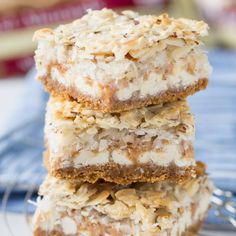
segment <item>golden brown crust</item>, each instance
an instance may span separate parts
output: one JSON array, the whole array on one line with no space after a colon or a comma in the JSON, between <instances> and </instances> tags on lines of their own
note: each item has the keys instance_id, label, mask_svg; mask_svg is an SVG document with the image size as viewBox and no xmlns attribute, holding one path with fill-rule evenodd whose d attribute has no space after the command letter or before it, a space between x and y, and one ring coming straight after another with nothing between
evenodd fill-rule
<instances>
[{"instance_id":1,"label":"golden brown crust","mask_svg":"<svg viewBox=\"0 0 236 236\"><path fill-rule=\"evenodd\" d=\"M63 97L67 99L75 99L86 107L104 112L120 112L137 108L145 107L145 106L165 103L168 102L172 102L177 100L186 98L186 97L206 88L208 83L208 79L204 78L200 79L197 84L189 86L182 90L169 90L155 96L150 96L143 99L139 99L132 98L126 101L120 101L111 97L110 99L95 99L80 93L73 87L66 88L63 85L56 81L54 81L49 77L40 77L39 79L44 85L46 90L54 96L59 96Z\"/></svg>"},{"instance_id":2,"label":"golden brown crust","mask_svg":"<svg viewBox=\"0 0 236 236\"><path fill-rule=\"evenodd\" d=\"M187 229L182 235L183 236L192 236L197 235L197 233L200 229L204 221L205 220L201 220L199 221ZM37 228L34 232L34 236L66 236L62 231L52 230L54 231L48 232L47 232L39 228ZM89 224L88 226L91 231L91 236L104 236L102 233L101 235L102 229L100 225L95 225ZM105 227L107 232L114 233L109 235L116 236L122 236L121 234L116 231L110 231L113 230L108 227ZM79 236L77 235L69 235L72 236Z\"/></svg>"},{"instance_id":3,"label":"golden brown crust","mask_svg":"<svg viewBox=\"0 0 236 236\"><path fill-rule=\"evenodd\" d=\"M160 181L167 180L175 182L181 182L196 175L194 166L186 167L178 167L173 165L166 167L156 165L152 164L147 164L125 165L121 165L114 163L109 163L102 165L94 165L77 168L71 167L54 170L49 170L50 174L58 178L65 179L73 179L80 180L84 182L94 183L100 179L118 184L130 184L136 182L150 182L152 183Z\"/></svg>"},{"instance_id":4,"label":"golden brown crust","mask_svg":"<svg viewBox=\"0 0 236 236\"><path fill-rule=\"evenodd\" d=\"M201 228L204 221L205 220L201 220L199 221L195 224L188 228L190 229L186 230L187 231L183 233L182 236L192 236L197 235L197 233Z\"/></svg>"},{"instance_id":5,"label":"golden brown crust","mask_svg":"<svg viewBox=\"0 0 236 236\"><path fill-rule=\"evenodd\" d=\"M62 232L53 230L53 231L48 232L40 228L37 228L34 232L34 236L63 236L64 234Z\"/></svg>"}]
</instances>

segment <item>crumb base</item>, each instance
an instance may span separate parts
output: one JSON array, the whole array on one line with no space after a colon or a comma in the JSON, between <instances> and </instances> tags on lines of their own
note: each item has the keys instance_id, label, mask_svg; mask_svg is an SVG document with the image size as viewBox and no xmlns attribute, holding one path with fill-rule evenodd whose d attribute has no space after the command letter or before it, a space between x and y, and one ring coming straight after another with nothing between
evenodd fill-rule
<instances>
[{"instance_id":1,"label":"crumb base","mask_svg":"<svg viewBox=\"0 0 236 236\"><path fill-rule=\"evenodd\" d=\"M112 182L118 184L130 184L136 182L152 182L150 183L166 180L177 182L185 181L187 179L192 178L196 176L196 167L192 166L186 167L179 167L175 165L172 165L165 167L152 164L121 165L115 163L110 163L102 165L96 165L86 166L78 168L72 167L62 168L55 170L49 170L50 174L58 178L65 179L74 179L84 181L91 183L95 183L99 180L104 180L108 182Z\"/></svg>"}]
</instances>

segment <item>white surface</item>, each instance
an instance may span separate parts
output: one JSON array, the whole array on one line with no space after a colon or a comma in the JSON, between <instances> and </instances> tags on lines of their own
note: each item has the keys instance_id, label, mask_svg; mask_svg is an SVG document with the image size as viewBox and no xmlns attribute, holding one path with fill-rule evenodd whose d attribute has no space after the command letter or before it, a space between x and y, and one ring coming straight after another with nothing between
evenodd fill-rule
<instances>
[{"instance_id":1,"label":"white surface","mask_svg":"<svg viewBox=\"0 0 236 236\"><path fill-rule=\"evenodd\" d=\"M26 219L23 214L18 214L8 213L6 216L1 213L0 214L0 235L3 236L31 236L32 234L32 232L29 225L26 220ZM11 233L9 230L10 227ZM8 224L6 222L7 220ZM9 228L8 226L9 224Z\"/></svg>"}]
</instances>

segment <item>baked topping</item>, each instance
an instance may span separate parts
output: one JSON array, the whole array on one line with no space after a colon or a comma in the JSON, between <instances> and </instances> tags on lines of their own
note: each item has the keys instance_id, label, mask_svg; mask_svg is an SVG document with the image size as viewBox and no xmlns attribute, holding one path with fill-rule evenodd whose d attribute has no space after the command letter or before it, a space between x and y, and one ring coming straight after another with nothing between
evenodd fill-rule
<instances>
[{"instance_id":1,"label":"baked topping","mask_svg":"<svg viewBox=\"0 0 236 236\"><path fill-rule=\"evenodd\" d=\"M195 21L183 18L177 19L172 18L165 14L159 16L151 15L139 15L138 13L131 11L124 11L120 14L108 9L92 11L90 9L86 15L70 24L62 25L55 30L43 29L36 32L35 37L38 40L46 38L50 39L56 44L63 45L67 48L73 46L77 48L77 56L81 58L93 59L93 57L109 59L110 57L114 57L119 60L120 59L127 58L133 60L137 58L142 58L153 53L163 50L167 45L180 46L190 46L194 44L199 44L199 37L208 35L208 25L202 21Z\"/></svg>"},{"instance_id":2,"label":"baked topping","mask_svg":"<svg viewBox=\"0 0 236 236\"><path fill-rule=\"evenodd\" d=\"M142 227L146 229L151 228L162 229L169 228L168 224L174 220L173 216L177 217L183 210L183 208L188 207L196 196L205 192L210 193L212 187L206 176L202 176L195 179L181 183L177 185L166 182L156 183L137 183L129 185L116 185L102 182L94 184L75 182L68 182L51 177L48 177L41 187L40 194L45 195L54 201L58 206L71 208L80 211L82 215L89 215L93 211L110 218L116 221L130 219L136 222L141 222Z\"/></svg>"},{"instance_id":3,"label":"baked topping","mask_svg":"<svg viewBox=\"0 0 236 236\"><path fill-rule=\"evenodd\" d=\"M79 103L75 101L64 100L59 98L51 98L49 105L52 110L55 114L57 119L62 120L72 120L78 129L87 129L90 134L94 134L98 131L93 126L95 125L101 128L106 129L133 129L140 128L142 129L155 127L156 128L165 126L170 128L176 126L181 125L182 132L187 130L182 127L189 125L193 126L194 120L192 114L190 113L188 105L186 101L179 101L162 105L150 106L138 109L136 109L119 113L103 113L98 111L86 109Z\"/></svg>"}]
</instances>

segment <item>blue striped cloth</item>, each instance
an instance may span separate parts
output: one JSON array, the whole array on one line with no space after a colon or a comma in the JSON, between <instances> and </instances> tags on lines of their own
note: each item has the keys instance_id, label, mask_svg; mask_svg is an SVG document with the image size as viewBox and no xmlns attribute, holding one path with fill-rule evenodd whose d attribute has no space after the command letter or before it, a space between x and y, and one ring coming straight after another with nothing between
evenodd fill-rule
<instances>
[{"instance_id":1,"label":"blue striped cloth","mask_svg":"<svg viewBox=\"0 0 236 236\"><path fill-rule=\"evenodd\" d=\"M209 56L210 62L214 69L207 90L200 92L189 98L192 112L195 114L196 130L196 158L207 163L209 175L214 181L217 187L224 189L230 190L236 193L236 53L225 51L220 51L216 50L210 52Z\"/></svg>"}]
</instances>

